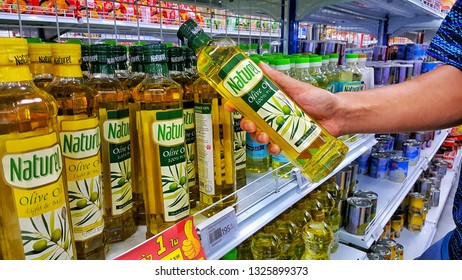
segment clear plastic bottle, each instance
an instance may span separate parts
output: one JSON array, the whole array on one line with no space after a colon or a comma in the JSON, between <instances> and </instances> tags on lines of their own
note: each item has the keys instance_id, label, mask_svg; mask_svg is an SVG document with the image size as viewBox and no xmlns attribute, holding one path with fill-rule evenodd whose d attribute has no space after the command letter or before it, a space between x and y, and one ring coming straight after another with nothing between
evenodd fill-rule
<instances>
[{"instance_id":1,"label":"clear plastic bottle","mask_svg":"<svg viewBox=\"0 0 462 280\"><path fill-rule=\"evenodd\" d=\"M278 236L274 231L274 227L268 225L264 227L253 236L250 246L254 261L255 260L280 260L283 253L284 247L283 243Z\"/></svg>"},{"instance_id":2,"label":"clear plastic bottle","mask_svg":"<svg viewBox=\"0 0 462 280\"><path fill-rule=\"evenodd\" d=\"M58 104L52 96L35 86L30 72L27 40L20 38L0 38L0 99L2 120L0 124L0 154L2 161L0 188L0 260L67 259L76 259L76 255L67 187L58 132ZM29 197L36 197L34 205L24 202Z\"/></svg>"},{"instance_id":3,"label":"clear plastic bottle","mask_svg":"<svg viewBox=\"0 0 462 280\"><path fill-rule=\"evenodd\" d=\"M316 57L311 57L310 60L310 76L312 76L317 82L317 87L324 89L327 89L328 85L328 79L326 75L321 71L322 63L322 57L318 56Z\"/></svg>"},{"instance_id":4,"label":"clear plastic bottle","mask_svg":"<svg viewBox=\"0 0 462 280\"><path fill-rule=\"evenodd\" d=\"M338 208L338 202L337 200L335 206L333 209L326 218L326 222L330 229L332 230L333 234L333 238L332 245L330 251L330 253L334 253L338 250L340 239L340 228L342 225L342 220L343 218Z\"/></svg>"},{"instance_id":5,"label":"clear plastic bottle","mask_svg":"<svg viewBox=\"0 0 462 280\"><path fill-rule=\"evenodd\" d=\"M358 68L359 68L362 75L361 81L365 84L365 89L370 89L374 88L374 68L372 67L367 67L366 64L367 59L367 55L363 53L359 53L361 54L358 54Z\"/></svg>"},{"instance_id":6,"label":"clear plastic bottle","mask_svg":"<svg viewBox=\"0 0 462 280\"><path fill-rule=\"evenodd\" d=\"M129 103L130 93L115 76L115 66L114 47L110 45L96 44L90 46L90 52L93 59L91 65L92 76L86 83L96 91L95 104L98 114L101 137L101 151L103 182L103 197L105 228L105 235L109 243L123 241L135 233L136 229L133 213L133 195L131 183L132 175L131 168Z\"/></svg>"},{"instance_id":7,"label":"clear plastic bottle","mask_svg":"<svg viewBox=\"0 0 462 280\"><path fill-rule=\"evenodd\" d=\"M69 198L77 255L78 260L104 260L108 249L104 233L102 174L100 159L100 131L95 104L95 92L84 83L80 66L81 54L81 44L68 44L52 44L52 55L54 63L54 77L52 82L44 89L57 100L59 111L58 115L59 127L59 132L68 187ZM77 162L80 167L75 169Z\"/></svg>"},{"instance_id":8,"label":"clear plastic bottle","mask_svg":"<svg viewBox=\"0 0 462 280\"><path fill-rule=\"evenodd\" d=\"M33 77L34 83L38 88L43 89L52 81L53 77L53 70L51 44L49 43L44 43L38 42L36 43L28 43L28 48L29 56L31 61L29 66L31 73Z\"/></svg>"},{"instance_id":9,"label":"clear plastic bottle","mask_svg":"<svg viewBox=\"0 0 462 280\"><path fill-rule=\"evenodd\" d=\"M237 108L244 116L254 121L259 128L269 134L272 141L280 146L285 156L291 160L292 164L299 166L302 173L311 181L318 181L331 173L345 157L348 147L331 135L315 121L310 118L305 112L274 84L242 51L237 48L232 40L228 39L213 40L192 20L187 20L179 29L177 35L182 40L187 39L188 45L198 54L198 70L202 77Z\"/></svg>"},{"instance_id":10,"label":"clear plastic bottle","mask_svg":"<svg viewBox=\"0 0 462 280\"><path fill-rule=\"evenodd\" d=\"M281 255L280 259L285 260L291 260L296 259L295 254L296 242L303 243L301 238L297 239L298 233L299 232L298 228L295 224L291 219L290 213L288 211L281 214L276 220L273 224L274 229L279 238L283 244L283 251Z\"/></svg>"},{"instance_id":11,"label":"clear plastic bottle","mask_svg":"<svg viewBox=\"0 0 462 280\"><path fill-rule=\"evenodd\" d=\"M296 225L298 230L296 238L297 241L295 247L295 259L301 259L302 256L305 250L305 244L302 237L301 232L303 227L311 220L311 216L309 212L305 209L305 203L302 201L298 201L290 210L290 215L291 219L295 224Z\"/></svg>"},{"instance_id":12,"label":"clear plastic bottle","mask_svg":"<svg viewBox=\"0 0 462 280\"><path fill-rule=\"evenodd\" d=\"M293 78L294 78L300 81L316 86L318 85L316 80L310 74L310 61L309 57L299 57L295 59L295 74Z\"/></svg>"},{"instance_id":13,"label":"clear plastic bottle","mask_svg":"<svg viewBox=\"0 0 462 280\"><path fill-rule=\"evenodd\" d=\"M301 259L306 260L330 260L330 248L334 239L332 230L329 227L325 222L324 212L321 210L315 210L309 223L304 226L302 230L302 236L305 243L305 251Z\"/></svg>"},{"instance_id":14,"label":"clear plastic bottle","mask_svg":"<svg viewBox=\"0 0 462 280\"><path fill-rule=\"evenodd\" d=\"M328 85L327 90L333 93L334 93L338 92L337 87L338 78L338 74L340 70L340 67L338 66L339 60L339 55L335 53L331 53L333 54L329 54L328 75L327 74L328 81Z\"/></svg>"},{"instance_id":15,"label":"clear plastic bottle","mask_svg":"<svg viewBox=\"0 0 462 280\"><path fill-rule=\"evenodd\" d=\"M362 74L360 70L357 65L358 59L358 54L346 54L345 62L346 62L345 66L339 71L338 75L337 92L355 92L364 90L364 84L360 82L362 78Z\"/></svg>"},{"instance_id":16,"label":"clear plastic bottle","mask_svg":"<svg viewBox=\"0 0 462 280\"><path fill-rule=\"evenodd\" d=\"M323 55L321 56L322 58L322 62L321 71L326 77L328 76L329 72L328 66L330 61L329 59L329 55Z\"/></svg>"}]
</instances>

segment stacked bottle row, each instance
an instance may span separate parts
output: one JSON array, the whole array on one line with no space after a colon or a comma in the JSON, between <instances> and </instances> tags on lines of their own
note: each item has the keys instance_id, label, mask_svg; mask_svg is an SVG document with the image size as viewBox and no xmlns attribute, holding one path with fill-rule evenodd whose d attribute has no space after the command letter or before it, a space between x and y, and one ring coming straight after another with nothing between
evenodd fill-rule
<instances>
[{"instance_id":1,"label":"stacked bottle row","mask_svg":"<svg viewBox=\"0 0 462 280\"><path fill-rule=\"evenodd\" d=\"M330 255L338 250L339 240L337 234L339 227L341 217L335 204L335 199L331 194L337 194L337 190L335 182L331 181L324 183L281 214L253 235L247 239L237 247L237 258L242 260L246 259L261 260L325 260L330 259Z\"/></svg>"}]
</instances>

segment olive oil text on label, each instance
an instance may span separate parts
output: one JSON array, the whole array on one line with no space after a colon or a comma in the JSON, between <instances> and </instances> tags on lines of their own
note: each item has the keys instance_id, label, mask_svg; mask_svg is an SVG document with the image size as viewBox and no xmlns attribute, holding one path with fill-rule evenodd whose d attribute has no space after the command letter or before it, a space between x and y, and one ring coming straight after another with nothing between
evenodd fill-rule
<instances>
[{"instance_id":1,"label":"olive oil text on label","mask_svg":"<svg viewBox=\"0 0 462 280\"><path fill-rule=\"evenodd\" d=\"M5 181L12 186L20 188L32 188L52 183L58 180L61 175L63 166L62 161L61 150L59 144L57 144L52 147L36 151L19 154L13 154L4 156L2 160L4 171Z\"/></svg>"}]
</instances>

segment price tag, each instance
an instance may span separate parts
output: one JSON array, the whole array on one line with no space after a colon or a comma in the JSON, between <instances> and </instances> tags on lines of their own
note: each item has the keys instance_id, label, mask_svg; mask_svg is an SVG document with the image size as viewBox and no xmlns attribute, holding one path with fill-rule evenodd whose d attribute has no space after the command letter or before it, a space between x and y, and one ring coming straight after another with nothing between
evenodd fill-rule
<instances>
[{"instance_id":1,"label":"price tag","mask_svg":"<svg viewBox=\"0 0 462 280\"><path fill-rule=\"evenodd\" d=\"M200 236L202 245L206 255L211 252L216 248L221 247L224 243L232 238L237 232L238 228L237 224L237 220L234 208L228 207L223 210L205 221L197 226Z\"/></svg>"},{"instance_id":2,"label":"price tag","mask_svg":"<svg viewBox=\"0 0 462 280\"><path fill-rule=\"evenodd\" d=\"M153 237L130 250L115 258L117 260L205 260L205 254L195 227L193 221L193 217L191 216Z\"/></svg>"}]
</instances>

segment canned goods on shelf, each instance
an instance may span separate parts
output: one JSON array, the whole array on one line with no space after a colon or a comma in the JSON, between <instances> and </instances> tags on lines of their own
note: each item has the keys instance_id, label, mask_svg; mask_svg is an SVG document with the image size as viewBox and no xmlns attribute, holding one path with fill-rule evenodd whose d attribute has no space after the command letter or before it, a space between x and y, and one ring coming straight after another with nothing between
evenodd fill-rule
<instances>
[{"instance_id":1,"label":"canned goods on shelf","mask_svg":"<svg viewBox=\"0 0 462 280\"><path fill-rule=\"evenodd\" d=\"M355 197L365 198L368 199L371 203L371 220L375 217L377 210L378 194L372 191L362 190L358 190L353 193L354 198Z\"/></svg>"},{"instance_id":2,"label":"canned goods on shelf","mask_svg":"<svg viewBox=\"0 0 462 280\"><path fill-rule=\"evenodd\" d=\"M409 141L411 142L405 142L403 145L403 151L402 156L408 158L409 162L409 166L415 166L419 160L420 158L420 143L413 141Z\"/></svg>"},{"instance_id":3,"label":"canned goods on shelf","mask_svg":"<svg viewBox=\"0 0 462 280\"><path fill-rule=\"evenodd\" d=\"M393 157L390 159L389 166L389 171L388 178L390 181L397 182L402 182L407 178L409 166L409 162L408 158L404 157Z\"/></svg>"},{"instance_id":4,"label":"canned goods on shelf","mask_svg":"<svg viewBox=\"0 0 462 280\"><path fill-rule=\"evenodd\" d=\"M394 256L396 252L396 247L397 243L394 239L390 238L380 238L377 242L377 244L385 246L391 250L391 255Z\"/></svg>"},{"instance_id":5,"label":"canned goods on shelf","mask_svg":"<svg viewBox=\"0 0 462 280\"><path fill-rule=\"evenodd\" d=\"M390 158L389 154L383 153L375 153L371 155L370 168L370 170L369 175L374 178L383 179L387 178L388 169L388 165Z\"/></svg>"},{"instance_id":6,"label":"canned goods on shelf","mask_svg":"<svg viewBox=\"0 0 462 280\"><path fill-rule=\"evenodd\" d=\"M384 258L384 260L392 260L392 254L391 250L387 247L383 245L377 244L371 246L370 251L378 254Z\"/></svg>"},{"instance_id":7,"label":"canned goods on shelf","mask_svg":"<svg viewBox=\"0 0 462 280\"><path fill-rule=\"evenodd\" d=\"M406 227L409 231L414 232L421 232L424 224L424 217L423 213L409 212L407 216L407 220Z\"/></svg>"},{"instance_id":8,"label":"canned goods on shelf","mask_svg":"<svg viewBox=\"0 0 462 280\"><path fill-rule=\"evenodd\" d=\"M336 173L335 177L335 181L336 183L339 187L340 197L343 198L347 198L348 193L351 182L352 173L352 169L351 168L347 166L342 169L338 172Z\"/></svg>"},{"instance_id":9,"label":"canned goods on shelf","mask_svg":"<svg viewBox=\"0 0 462 280\"><path fill-rule=\"evenodd\" d=\"M371 156L370 152L366 152L366 153L361 154L356 160L358 164L358 173L362 175L366 175L369 173L370 157Z\"/></svg>"},{"instance_id":10,"label":"canned goods on shelf","mask_svg":"<svg viewBox=\"0 0 462 280\"><path fill-rule=\"evenodd\" d=\"M393 233L394 231L394 236L395 238L399 238L400 236L402 223L401 225L401 217L397 216L392 216L391 222L391 226Z\"/></svg>"},{"instance_id":11,"label":"canned goods on shelf","mask_svg":"<svg viewBox=\"0 0 462 280\"><path fill-rule=\"evenodd\" d=\"M374 252L371 252L367 253L367 256L368 260L385 260L383 256L378 253Z\"/></svg>"},{"instance_id":12,"label":"canned goods on shelf","mask_svg":"<svg viewBox=\"0 0 462 280\"><path fill-rule=\"evenodd\" d=\"M438 176L433 176L428 178L433 184L435 188L439 189L441 188L441 184L442 178Z\"/></svg>"},{"instance_id":13,"label":"canned goods on shelf","mask_svg":"<svg viewBox=\"0 0 462 280\"><path fill-rule=\"evenodd\" d=\"M440 196L440 190L436 188L432 188L431 190L432 198L432 205L433 207L437 207L439 206Z\"/></svg>"},{"instance_id":14,"label":"canned goods on shelf","mask_svg":"<svg viewBox=\"0 0 462 280\"><path fill-rule=\"evenodd\" d=\"M357 177L359 170L359 164L356 162L352 162L347 166L351 168L351 177L349 189L348 194L348 196L352 196L350 195L356 190L357 182Z\"/></svg>"},{"instance_id":15,"label":"canned goods on shelf","mask_svg":"<svg viewBox=\"0 0 462 280\"><path fill-rule=\"evenodd\" d=\"M398 255L399 256L399 260L404 260L404 246L401 244L397 243L396 246L396 255Z\"/></svg>"},{"instance_id":16,"label":"canned goods on shelf","mask_svg":"<svg viewBox=\"0 0 462 280\"><path fill-rule=\"evenodd\" d=\"M377 141L382 143L386 143L387 145L387 151L392 151L394 148L394 142L395 140L393 136L389 135L381 135L377 138L376 139Z\"/></svg>"},{"instance_id":17,"label":"canned goods on shelf","mask_svg":"<svg viewBox=\"0 0 462 280\"><path fill-rule=\"evenodd\" d=\"M345 222L347 213L347 199L338 199L337 202L337 208L340 213L341 217L342 217L340 221L340 227L344 227Z\"/></svg>"},{"instance_id":18,"label":"canned goods on shelf","mask_svg":"<svg viewBox=\"0 0 462 280\"><path fill-rule=\"evenodd\" d=\"M426 178L420 178L415 186L415 191L420 193L424 195L426 199L427 198L430 197L430 191L433 186L434 186L431 180L430 180Z\"/></svg>"},{"instance_id":19,"label":"canned goods on shelf","mask_svg":"<svg viewBox=\"0 0 462 280\"><path fill-rule=\"evenodd\" d=\"M425 201L425 197L423 194L416 192L411 192L413 193L409 193L408 198L409 196L409 212L414 213L423 213L423 210Z\"/></svg>"},{"instance_id":20,"label":"canned goods on shelf","mask_svg":"<svg viewBox=\"0 0 462 280\"><path fill-rule=\"evenodd\" d=\"M344 228L348 232L355 235L365 235L367 228L371 220L371 211L372 203L368 199L356 197L351 197L347 199L347 211Z\"/></svg>"},{"instance_id":21,"label":"canned goods on shelf","mask_svg":"<svg viewBox=\"0 0 462 280\"><path fill-rule=\"evenodd\" d=\"M394 149L399 150L403 150L403 145L409 138L409 133L399 133L395 135L394 148Z\"/></svg>"}]
</instances>

